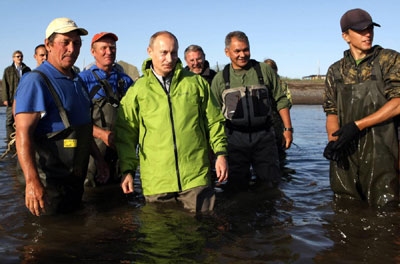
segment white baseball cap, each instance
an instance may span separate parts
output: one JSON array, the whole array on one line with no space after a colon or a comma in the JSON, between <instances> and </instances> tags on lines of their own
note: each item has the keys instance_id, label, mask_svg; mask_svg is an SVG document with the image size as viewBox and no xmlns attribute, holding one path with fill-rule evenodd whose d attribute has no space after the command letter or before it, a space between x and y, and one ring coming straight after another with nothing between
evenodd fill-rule
<instances>
[{"instance_id":1,"label":"white baseball cap","mask_svg":"<svg viewBox=\"0 0 400 264\"><path fill-rule=\"evenodd\" d=\"M57 18L52 21L51 21L46 30L46 39L50 37L53 33L67 33L76 30L78 31L80 35L87 35L88 31L87 30L83 28L79 28L74 21L68 18Z\"/></svg>"}]
</instances>

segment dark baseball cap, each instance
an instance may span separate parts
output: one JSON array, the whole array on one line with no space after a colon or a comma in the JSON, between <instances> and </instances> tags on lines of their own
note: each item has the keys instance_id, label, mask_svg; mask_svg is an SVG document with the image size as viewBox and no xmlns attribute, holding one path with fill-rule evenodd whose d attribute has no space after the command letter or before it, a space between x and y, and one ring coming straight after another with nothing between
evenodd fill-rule
<instances>
[{"instance_id":1,"label":"dark baseball cap","mask_svg":"<svg viewBox=\"0 0 400 264\"><path fill-rule=\"evenodd\" d=\"M380 25L372 21L372 19L369 13L364 10L358 8L356 9L352 9L348 11L341 17L340 24L342 32L344 32L350 29L357 31L360 31L365 29L372 25L380 27Z\"/></svg>"}]
</instances>

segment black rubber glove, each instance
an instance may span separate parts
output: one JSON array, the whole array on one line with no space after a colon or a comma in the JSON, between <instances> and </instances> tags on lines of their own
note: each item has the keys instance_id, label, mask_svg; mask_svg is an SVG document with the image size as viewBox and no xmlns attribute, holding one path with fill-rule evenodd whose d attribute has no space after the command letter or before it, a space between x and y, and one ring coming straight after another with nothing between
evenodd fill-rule
<instances>
[{"instance_id":1,"label":"black rubber glove","mask_svg":"<svg viewBox=\"0 0 400 264\"><path fill-rule=\"evenodd\" d=\"M339 154L333 147L335 141L330 141L325 148L324 151L323 155L326 159L334 161L338 161L339 159Z\"/></svg>"},{"instance_id":2,"label":"black rubber glove","mask_svg":"<svg viewBox=\"0 0 400 264\"><path fill-rule=\"evenodd\" d=\"M339 150L344 148L345 147L357 136L360 131L360 130L355 123L356 122L351 122L346 124L337 131L331 135L334 136L338 136L338 139L332 144L332 148L335 150Z\"/></svg>"}]
</instances>

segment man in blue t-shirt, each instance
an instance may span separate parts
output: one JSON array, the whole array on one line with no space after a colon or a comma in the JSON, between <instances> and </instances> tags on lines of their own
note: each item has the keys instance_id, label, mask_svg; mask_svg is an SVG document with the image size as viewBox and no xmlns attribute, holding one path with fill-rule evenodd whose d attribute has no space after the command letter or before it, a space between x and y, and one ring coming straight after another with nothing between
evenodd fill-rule
<instances>
[{"instance_id":1,"label":"man in blue t-shirt","mask_svg":"<svg viewBox=\"0 0 400 264\"><path fill-rule=\"evenodd\" d=\"M92 143L92 127L90 113L91 102L80 78L71 69L79 54L81 45L81 35L87 35L87 31L77 26L74 21L67 18L56 18L48 26L46 32L45 46L48 53L48 59L37 68L37 72L32 72L23 76L17 90L14 102L16 130L16 144L19 163L23 171L25 183L25 203L31 213L38 216L44 213L53 213L69 211L76 208L80 204L83 192L83 183L86 173L89 154Z\"/></svg>"},{"instance_id":2,"label":"man in blue t-shirt","mask_svg":"<svg viewBox=\"0 0 400 264\"><path fill-rule=\"evenodd\" d=\"M88 89L93 105L92 113L93 127L93 134L96 144L109 167L110 180L115 180L118 178L117 165L117 155L115 150L113 129L120 100L127 90L133 83L132 79L127 75L122 72L115 67L116 51L116 42L118 38L115 34L108 32L102 32L94 35L91 44L91 53L95 59L95 64L88 69L79 74L82 79L85 83ZM94 180L97 173L97 168L93 158L91 157L89 162L87 178L87 185L92 186L96 185Z\"/></svg>"}]
</instances>

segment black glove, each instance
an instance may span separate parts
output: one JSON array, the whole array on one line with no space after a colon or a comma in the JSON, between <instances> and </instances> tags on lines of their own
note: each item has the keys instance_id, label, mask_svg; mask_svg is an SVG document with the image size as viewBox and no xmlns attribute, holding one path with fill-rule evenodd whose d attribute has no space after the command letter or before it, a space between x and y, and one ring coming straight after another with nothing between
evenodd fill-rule
<instances>
[{"instance_id":1,"label":"black glove","mask_svg":"<svg viewBox=\"0 0 400 264\"><path fill-rule=\"evenodd\" d=\"M336 142L332 144L332 148L335 150L343 149L345 147L357 136L360 131L360 130L355 123L356 122L351 122L346 124L337 131L331 135L334 136L338 136L338 137L337 141L333 141Z\"/></svg>"},{"instance_id":2,"label":"black glove","mask_svg":"<svg viewBox=\"0 0 400 264\"><path fill-rule=\"evenodd\" d=\"M323 155L326 159L334 161L338 161L340 157L339 156L339 152L334 149L333 146L335 143L335 141L330 141L325 148L324 151Z\"/></svg>"}]
</instances>

